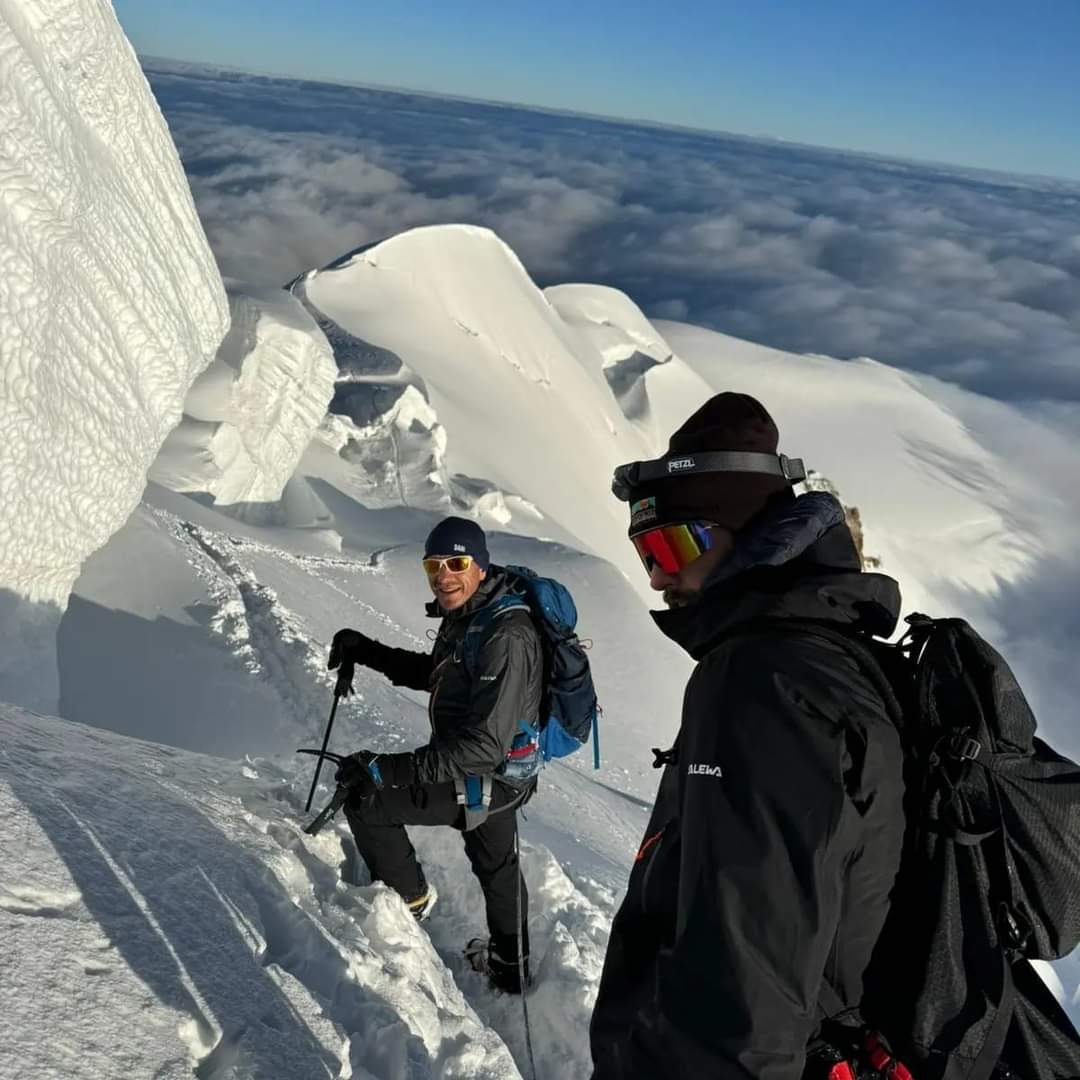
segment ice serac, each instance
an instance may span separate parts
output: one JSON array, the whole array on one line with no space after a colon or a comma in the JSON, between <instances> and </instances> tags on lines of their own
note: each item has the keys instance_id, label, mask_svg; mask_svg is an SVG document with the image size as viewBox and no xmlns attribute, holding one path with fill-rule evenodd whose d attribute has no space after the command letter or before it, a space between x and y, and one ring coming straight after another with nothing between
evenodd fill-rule
<instances>
[{"instance_id":1,"label":"ice serac","mask_svg":"<svg viewBox=\"0 0 1080 1080\"><path fill-rule=\"evenodd\" d=\"M294 284L294 291L339 333L395 355L421 384L438 421L446 429L445 467L451 475L484 478L503 492L525 496L550 523L566 526L582 544L636 574L633 552L625 542L625 509L611 497L609 484L614 465L646 455L649 441L622 412L603 375L604 354L580 329L567 323L530 278L515 255L492 231L454 224L410 231L308 274Z\"/></svg>"},{"instance_id":2,"label":"ice serac","mask_svg":"<svg viewBox=\"0 0 1080 1080\"><path fill-rule=\"evenodd\" d=\"M177 491L210 492L218 505L265 504L279 500L307 444L324 417L334 391L336 369L331 348L321 329L293 295L280 289L261 289L229 284L232 322L213 363L196 379L185 400L183 420L169 436L151 470L152 479Z\"/></svg>"},{"instance_id":3,"label":"ice serac","mask_svg":"<svg viewBox=\"0 0 1080 1080\"><path fill-rule=\"evenodd\" d=\"M5 640L27 640L36 671L29 697L11 684L12 673L27 666L25 655L0 671L0 697L40 706L50 702L48 666L52 620L64 606L82 561L112 535L137 505L151 460L179 416L187 388L212 357L228 325L224 291L168 129L110 5L91 0L0 0L0 436L0 621Z\"/></svg>"},{"instance_id":4,"label":"ice serac","mask_svg":"<svg viewBox=\"0 0 1080 1080\"><path fill-rule=\"evenodd\" d=\"M671 348L634 302L624 293L611 287L589 284L567 284L545 288L545 296L566 323L577 330L601 354L603 375L625 414L659 453L666 443L649 408L644 376L650 369L673 360Z\"/></svg>"}]
</instances>

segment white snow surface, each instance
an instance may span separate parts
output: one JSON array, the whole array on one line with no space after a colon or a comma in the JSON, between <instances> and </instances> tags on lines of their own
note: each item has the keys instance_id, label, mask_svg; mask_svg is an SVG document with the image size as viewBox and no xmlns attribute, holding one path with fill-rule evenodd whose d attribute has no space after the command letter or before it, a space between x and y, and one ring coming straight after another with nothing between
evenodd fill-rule
<instances>
[{"instance_id":1,"label":"white snow surface","mask_svg":"<svg viewBox=\"0 0 1080 1080\"><path fill-rule=\"evenodd\" d=\"M174 490L210 493L220 505L273 503L279 500L306 447L325 416L333 394L337 368L326 336L296 298L286 291L229 284L231 324L213 362L194 382L185 398L183 419L168 437L150 471L150 478Z\"/></svg>"},{"instance_id":2,"label":"white snow surface","mask_svg":"<svg viewBox=\"0 0 1080 1080\"><path fill-rule=\"evenodd\" d=\"M590 284L567 284L545 288L544 296L565 322L579 330L600 351L605 369L640 353L658 362L663 362L671 356L670 347L633 301L624 293L614 288Z\"/></svg>"},{"instance_id":3,"label":"white snow surface","mask_svg":"<svg viewBox=\"0 0 1080 1080\"><path fill-rule=\"evenodd\" d=\"M570 284L546 288L544 294L560 316L601 353L604 375L623 412L645 438L654 453L658 454L666 448L667 432L661 432L649 410L643 375L654 366L672 360L672 348L627 295L609 287L583 284Z\"/></svg>"},{"instance_id":4,"label":"white snow surface","mask_svg":"<svg viewBox=\"0 0 1080 1080\"><path fill-rule=\"evenodd\" d=\"M109 5L92 0L0 0L0 358L0 588L26 600L63 606L83 560L122 524L139 500L148 466L180 413L185 392L209 361L228 325L222 285L165 122Z\"/></svg>"},{"instance_id":5,"label":"white snow surface","mask_svg":"<svg viewBox=\"0 0 1080 1080\"><path fill-rule=\"evenodd\" d=\"M382 886L354 886L341 881L342 837L337 829L309 839L300 831L301 785L271 766L229 762L102 734L86 728L0 706L5 778L0 797L6 825L0 887L0 923L5 947L4 1044L0 1076L212 1078L437 1077L495 1080L518 1075L507 1047L469 1005L432 943L394 894ZM449 908L465 884L466 874L447 884ZM562 875L536 860L534 877Z\"/></svg>"}]
</instances>

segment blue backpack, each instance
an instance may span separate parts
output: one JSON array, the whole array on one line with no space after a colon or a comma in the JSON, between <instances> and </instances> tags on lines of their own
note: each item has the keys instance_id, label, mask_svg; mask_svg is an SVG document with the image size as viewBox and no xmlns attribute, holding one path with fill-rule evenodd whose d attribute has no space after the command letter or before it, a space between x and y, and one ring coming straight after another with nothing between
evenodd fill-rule
<instances>
[{"instance_id":1,"label":"blue backpack","mask_svg":"<svg viewBox=\"0 0 1080 1080\"><path fill-rule=\"evenodd\" d=\"M480 610L472 619L465 636L463 659L469 674L475 673L480 646L491 620L513 610L528 610L539 632L544 654L544 687L538 728L522 720L521 729L510 749L501 777L518 782L533 778L544 762L574 753L593 735L594 767L599 769L598 719L599 709L586 652L575 632L578 611L567 588L554 579L542 577L526 567L510 566L504 568L510 579L510 591Z\"/></svg>"}]
</instances>

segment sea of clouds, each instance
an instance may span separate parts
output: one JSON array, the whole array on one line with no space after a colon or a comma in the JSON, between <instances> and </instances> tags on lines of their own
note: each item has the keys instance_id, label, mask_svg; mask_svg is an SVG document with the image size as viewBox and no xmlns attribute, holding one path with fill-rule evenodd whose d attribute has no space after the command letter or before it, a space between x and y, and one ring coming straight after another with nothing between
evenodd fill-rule
<instances>
[{"instance_id":1,"label":"sea of clouds","mask_svg":"<svg viewBox=\"0 0 1080 1080\"><path fill-rule=\"evenodd\" d=\"M429 96L147 63L148 76L177 142L208 234L224 273L266 284L283 284L299 272L411 226L460 220L493 227L516 251L539 284L592 280L625 289L650 316L680 319L794 351L866 356L943 378L997 398L1039 406L1048 418L1080 429L1080 183L964 170L811 148L767 140L697 133Z\"/></svg>"}]
</instances>

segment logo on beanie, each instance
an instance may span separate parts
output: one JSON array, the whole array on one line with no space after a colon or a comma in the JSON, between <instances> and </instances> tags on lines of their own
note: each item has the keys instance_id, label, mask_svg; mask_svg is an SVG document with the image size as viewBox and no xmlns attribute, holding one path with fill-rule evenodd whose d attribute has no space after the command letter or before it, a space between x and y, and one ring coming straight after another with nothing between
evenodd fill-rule
<instances>
[{"instance_id":1,"label":"logo on beanie","mask_svg":"<svg viewBox=\"0 0 1080 1080\"><path fill-rule=\"evenodd\" d=\"M453 546L453 550L456 552L466 553L467 549L465 545L455 543Z\"/></svg>"},{"instance_id":2,"label":"logo on beanie","mask_svg":"<svg viewBox=\"0 0 1080 1080\"><path fill-rule=\"evenodd\" d=\"M693 469L697 466L694 457L684 457L667 461L667 467L669 474L686 470Z\"/></svg>"}]
</instances>

